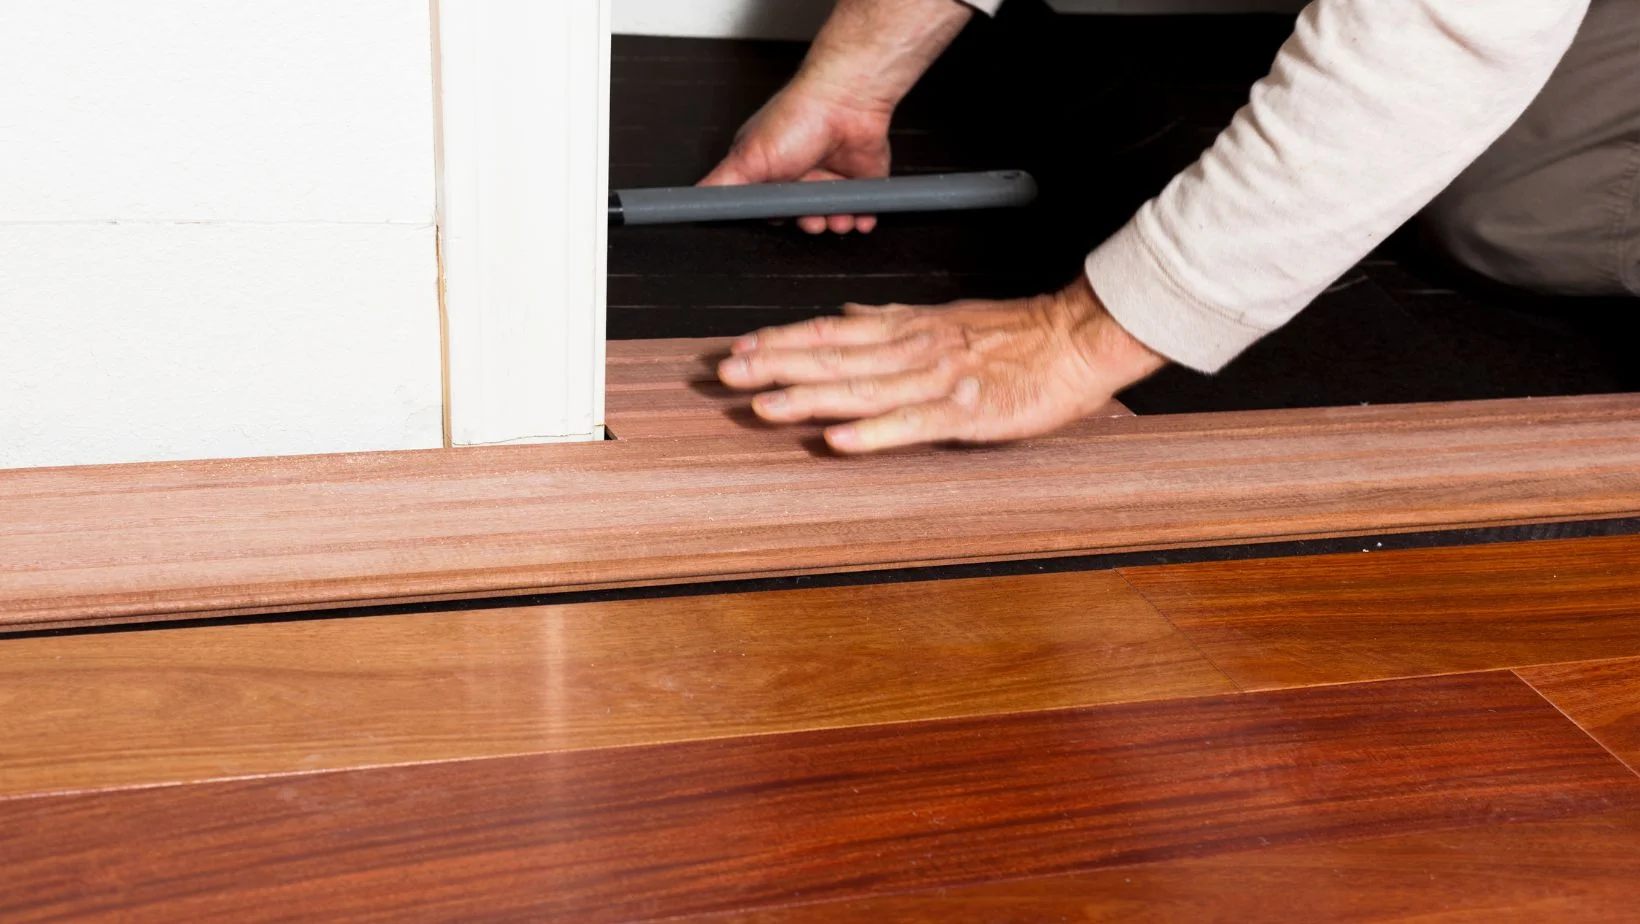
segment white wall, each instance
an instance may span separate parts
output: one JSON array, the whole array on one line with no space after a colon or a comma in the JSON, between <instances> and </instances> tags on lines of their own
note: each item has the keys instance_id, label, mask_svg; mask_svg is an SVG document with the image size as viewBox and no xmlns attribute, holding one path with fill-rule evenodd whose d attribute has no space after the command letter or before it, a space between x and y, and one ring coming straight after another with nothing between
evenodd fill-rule
<instances>
[{"instance_id":1,"label":"white wall","mask_svg":"<svg viewBox=\"0 0 1640 924\"><path fill-rule=\"evenodd\" d=\"M0 467L420 447L442 444L442 393L435 229L433 89L429 0L56 0L0 5Z\"/></svg>"},{"instance_id":2,"label":"white wall","mask_svg":"<svg viewBox=\"0 0 1640 924\"><path fill-rule=\"evenodd\" d=\"M614 30L617 34L798 39L810 38L831 7L833 0L642 0L613 0ZM1166 13L1199 12L1292 11L1301 8L1304 0L1049 0L1061 12L1088 13Z\"/></svg>"}]
</instances>

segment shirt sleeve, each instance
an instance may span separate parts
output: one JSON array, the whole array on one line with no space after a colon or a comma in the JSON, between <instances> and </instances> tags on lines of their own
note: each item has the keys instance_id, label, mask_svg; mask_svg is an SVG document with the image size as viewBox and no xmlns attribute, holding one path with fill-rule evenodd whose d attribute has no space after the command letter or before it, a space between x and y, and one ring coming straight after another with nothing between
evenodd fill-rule
<instances>
[{"instance_id":1,"label":"shirt sleeve","mask_svg":"<svg viewBox=\"0 0 1640 924\"><path fill-rule=\"evenodd\" d=\"M1173 361L1204 372L1215 372L1262 336L1281 326L1432 199L1521 115L1571 43L1589 0L1316 0L1300 15L1297 28L1245 106L1207 152L1086 259L1089 282L1118 322L1134 337Z\"/></svg>"},{"instance_id":2,"label":"shirt sleeve","mask_svg":"<svg viewBox=\"0 0 1640 924\"><path fill-rule=\"evenodd\" d=\"M960 1L970 6L983 13L994 16L1004 0L962 0Z\"/></svg>"}]
</instances>

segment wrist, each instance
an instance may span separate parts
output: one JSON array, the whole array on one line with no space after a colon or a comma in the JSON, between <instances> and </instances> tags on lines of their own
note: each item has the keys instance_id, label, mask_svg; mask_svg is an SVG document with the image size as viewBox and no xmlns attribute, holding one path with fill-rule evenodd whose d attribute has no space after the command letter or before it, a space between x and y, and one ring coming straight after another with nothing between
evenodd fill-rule
<instances>
[{"instance_id":1,"label":"wrist","mask_svg":"<svg viewBox=\"0 0 1640 924\"><path fill-rule=\"evenodd\" d=\"M1168 365L1170 361L1134 337L1110 314L1086 277L1080 274L1076 281L1050 297L1060 317L1067 318L1081 354L1109 392L1114 393L1148 377Z\"/></svg>"},{"instance_id":2,"label":"wrist","mask_svg":"<svg viewBox=\"0 0 1640 924\"><path fill-rule=\"evenodd\" d=\"M840 0L811 47L795 79L853 108L891 112L973 16L973 8L958 0Z\"/></svg>"}]
</instances>

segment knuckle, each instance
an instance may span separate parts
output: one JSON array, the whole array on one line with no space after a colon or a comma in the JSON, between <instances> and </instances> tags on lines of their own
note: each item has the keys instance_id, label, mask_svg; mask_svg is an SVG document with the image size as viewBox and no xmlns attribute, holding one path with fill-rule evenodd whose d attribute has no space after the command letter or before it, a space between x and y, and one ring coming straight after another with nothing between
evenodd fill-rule
<instances>
[{"instance_id":1,"label":"knuckle","mask_svg":"<svg viewBox=\"0 0 1640 924\"><path fill-rule=\"evenodd\" d=\"M929 418L929 411L924 405L913 405L901 409L895 417L895 422L900 425L899 429L908 430L916 430L921 429Z\"/></svg>"},{"instance_id":2,"label":"knuckle","mask_svg":"<svg viewBox=\"0 0 1640 924\"><path fill-rule=\"evenodd\" d=\"M902 337L895 341L895 346L900 354L919 355L927 352L936 346L937 340L929 331L917 331Z\"/></svg>"},{"instance_id":3,"label":"knuckle","mask_svg":"<svg viewBox=\"0 0 1640 924\"><path fill-rule=\"evenodd\" d=\"M846 392L850 397L858 399L871 399L877 397L882 391L880 380L871 378L857 378L849 380L846 384Z\"/></svg>"}]
</instances>

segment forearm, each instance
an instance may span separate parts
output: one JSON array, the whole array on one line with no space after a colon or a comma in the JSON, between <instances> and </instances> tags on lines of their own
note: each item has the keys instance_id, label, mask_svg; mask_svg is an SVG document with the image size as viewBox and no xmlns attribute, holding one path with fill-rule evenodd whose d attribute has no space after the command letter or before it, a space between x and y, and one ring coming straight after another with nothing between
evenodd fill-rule
<instances>
[{"instance_id":1,"label":"forearm","mask_svg":"<svg viewBox=\"0 0 1640 924\"><path fill-rule=\"evenodd\" d=\"M858 105L892 110L958 34L974 13L972 8L956 0L840 0L812 46L797 77L842 94Z\"/></svg>"},{"instance_id":2,"label":"forearm","mask_svg":"<svg viewBox=\"0 0 1640 924\"><path fill-rule=\"evenodd\" d=\"M1174 360L1204 371L1214 371L1259 337L1284 323L1433 197L1513 123L1544 84L1573 37L1587 0L1319 0L1306 10L1270 75L1254 88L1251 100L1209 151L1088 259L1088 278L1114 317L1141 341Z\"/></svg>"}]
</instances>

